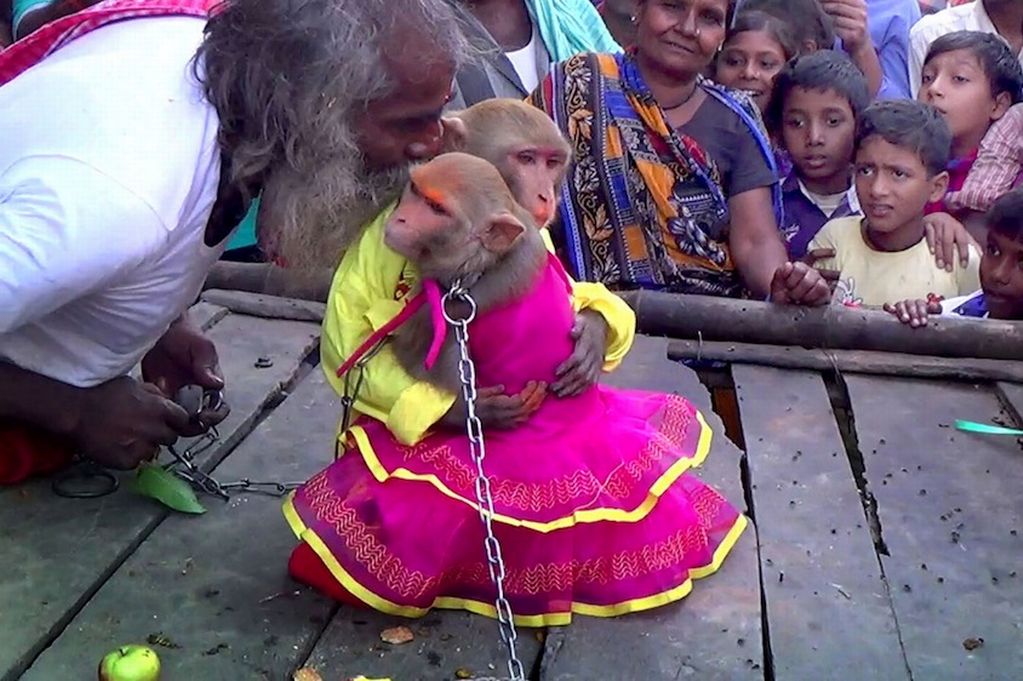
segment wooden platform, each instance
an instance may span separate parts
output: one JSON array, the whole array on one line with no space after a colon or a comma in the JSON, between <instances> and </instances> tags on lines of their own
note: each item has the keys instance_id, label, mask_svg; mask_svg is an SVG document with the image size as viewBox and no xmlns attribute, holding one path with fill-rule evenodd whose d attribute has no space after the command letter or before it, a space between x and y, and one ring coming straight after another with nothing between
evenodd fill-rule
<instances>
[{"instance_id":1,"label":"wooden platform","mask_svg":"<svg viewBox=\"0 0 1023 681\"><path fill-rule=\"evenodd\" d=\"M953 429L956 418L1020 426L1023 385L972 384L739 366L717 373L722 396L733 386L739 410L730 441L696 372L667 359L664 339L641 338L626 364L609 383L682 393L699 405L717 433L710 458L698 474L721 489L755 520L719 573L705 580L680 604L611 621L579 617L569 627L522 633L520 652L535 679L546 681L720 679L797 681L831 679L954 680L1023 678L1023 451L1016 439L969 436ZM205 497L209 513L195 518L172 514L125 490L93 501L56 498L46 480L0 493L0 680L71 681L93 678L101 655L120 644L152 640L164 663L164 681L290 679L297 667L313 667L328 681L363 675L405 681L501 676L503 660L493 621L463 613L439 612L413 622L335 606L289 580L284 565L294 540L281 515L279 498L249 494L222 501ZM221 352L233 413L202 462L220 479L303 480L329 463L338 403L316 365L317 324L232 314L207 302L199 308ZM380 641L381 631L401 623L411 628L415 639L398 647Z\"/></svg>"}]
</instances>

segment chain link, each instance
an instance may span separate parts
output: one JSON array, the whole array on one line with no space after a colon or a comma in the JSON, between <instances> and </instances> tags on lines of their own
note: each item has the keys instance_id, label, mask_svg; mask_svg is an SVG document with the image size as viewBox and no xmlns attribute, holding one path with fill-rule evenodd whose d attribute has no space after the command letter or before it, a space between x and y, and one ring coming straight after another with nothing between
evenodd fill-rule
<instances>
[{"instance_id":1,"label":"chain link","mask_svg":"<svg viewBox=\"0 0 1023 681\"><path fill-rule=\"evenodd\" d=\"M363 355L344 376L343 387L343 395L341 399L342 415L339 432L344 433L349 429L354 411L354 407L365 378L365 368L369 361L379 353L385 344L386 338L380 341ZM352 374L358 372L353 390L351 383Z\"/></svg>"},{"instance_id":2,"label":"chain link","mask_svg":"<svg viewBox=\"0 0 1023 681\"><path fill-rule=\"evenodd\" d=\"M303 482L279 482L275 481L263 482L253 481L247 478L230 482L221 482L195 465L194 460L197 455L207 450L219 441L220 435L215 427L211 427L209 431L194 442L182 452L178 452L174 446L167 446L168 451L175 459L164 467L200 491L228 500L231 491L259 493L274 496L281 497L300 486Z\"/></svg>"},{"instance_id":3,"label":"chain link","mask_svg":"<svg viewBox=\"0 0 1023 681\"><path fill-rule=\"evenodd\" d=\"M469 352L469 324L476 318L477 306L469 291L457 281L443 297L441 303L443 316L448 324L453 327L459 355L458 369L463 399L466 407L466 427L470 451L477 473L475 491L479 512L486 534L484 545L490 576L496 588L495 603L501 638L507 649L508 657L508 670L512 681L525 681L524 666L518 657L516 648L517 634L510 604L504 592L505 567L500 544L493 529L494 506L490 483L484 468L486 450L482 423L476 413L477 389L475 366ZM451 302L460 302L468 305L468 312L461 318L447 308Z\"/></svg>"}]
</instances>

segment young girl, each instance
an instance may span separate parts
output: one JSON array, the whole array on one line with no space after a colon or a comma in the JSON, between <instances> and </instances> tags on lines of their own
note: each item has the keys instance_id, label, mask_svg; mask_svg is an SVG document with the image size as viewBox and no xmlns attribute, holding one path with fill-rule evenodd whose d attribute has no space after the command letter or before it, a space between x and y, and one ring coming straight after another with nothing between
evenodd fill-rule
<instances>
[{"instance_id":1,"label":"young girl","mask_svg":"<svg viewBox=\"0 0 1023 681\"><path fill-rule=\"evenodd\" d=\"M573 612L606 617L651 608L684 598L695 580L715 572L747 523L721 495L685 471L705 460L712 434L699 412L686 399L673 395L611 389L595 384L572 398L547 395L525 422L511 429L486 428L486 471L493 500L493 530L501 545L505 566L504 589L517 623L528 627L569 623ZM285 504L285 515L302 542L290 557L290 574L340 601L415 618L434 608L459 609L494 617L495 588L489 574L476 490L477 472L465 429L437 425L410 445L395 432L402 425L365 416L340 436L339 459L300 488ZM554 383L556 366L572 353L573 308L570 281L556 258L550 253L522 297L482 311L469 326L469 345L478 384L516 391L530 382ZM431 385L406 412L419 415L444 391ZM338 277L333 284L339 291L359 290L358 271ZM519 238L540 239L532 230ZM327 325L324 334L338 333Z\"/></svg>"},{"instance_id":2,"label":"young girl","mask_svg":"<svg viewBox=\"0 0 1023 681\"><path fill-rule=\"evenodd\" d=\"M775 77L790 59L798 53L798 45L787 24L772 15L758 11L743 11L736 15L715 65L715 80L721 84L731 88L748 92L761 111L765 110L771 97Z\"/></svg>"}]
</instances>

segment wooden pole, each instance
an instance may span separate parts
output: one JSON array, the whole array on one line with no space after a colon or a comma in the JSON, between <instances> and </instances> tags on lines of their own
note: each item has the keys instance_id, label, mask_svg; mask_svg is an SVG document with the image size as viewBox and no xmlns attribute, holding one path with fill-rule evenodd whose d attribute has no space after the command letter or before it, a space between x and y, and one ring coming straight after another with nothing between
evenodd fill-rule
<instances>
[{"instance_id":1,"label":"wooden pole","mask_svg":"<svg viewBox=\"0 0 1023 681\"><path fill-rule=\"evenodd\" d=\"M310 271L282 268L270 263L245 263L225 261L217 261L208 274L204 288L209 289L235 290L281 297L326 302L333 276L333 271L329 269Z\"/></svg>"},{"instance_id":2,"label":"wooden pole","mask_svg":"<svg viewBox=\"0 0 1023 681\"><path fill-rule=\"evenodd\" d=\"M843 372L974 381L1006 381L1023 383L1023 362L1002 360L968 358L954 359L899 353L869 351L808 349L799 347L709 341L673 340L668 343L668 357L675 360L698 359L743 364L753 364L792 369L805 369L819 371L835 370Z\"/></svg>"},{"instance_id":3,"label":"wooden pole","mask_svg":"<svg viewBox=\"0 0 1023 681\"><path fill-rule=\"evenodd\" d=\"M688 339L796 346L811 348L868 350L948 357L970 357L994 359L1023 359L1023 323L989 320L978 320L952 316L932 318L926 328L913 329L883 311L834 305L820 308L809 308L735 299L670 294L651 291L630 291L619 294L636 310L638 330L642 333Z\"/></svg>"},{"instance_id":4,"label":"wooden pole","mask_svg":"<svg viewBox=\"0 0 1023 681\"><path fill-rule=\"evenodd\" d=\"M233 313L270 318L303 321L323 322L326 306L322 303L305 300L277 297L240 291L206 290L200 297L201 301L226 308Z\"/></svg>"}]
</instances>

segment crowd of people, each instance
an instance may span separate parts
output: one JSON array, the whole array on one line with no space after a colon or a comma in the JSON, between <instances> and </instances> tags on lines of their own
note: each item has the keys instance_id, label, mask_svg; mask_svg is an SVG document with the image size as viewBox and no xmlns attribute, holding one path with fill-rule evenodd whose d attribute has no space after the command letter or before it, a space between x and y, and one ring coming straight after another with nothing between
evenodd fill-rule
<instances>
[{"instance_id":1,"label":"crowd of people","mask_svg":"<svg viewBox=\"0 0 1023 681\"><path fill-rule=\"evenodd\" d=\"M0 0L0 283L0 483L10 484L66 466L76 452L112 468L131 469L180 437L203 432L227 416L225 405L189 414L174 399L182 386L224 387L215 349L187 317L207 273L219 258L267 260L287 269L337 268L324 328L323 367L338 390L338 369L418 291L419 282L378 236L409 178L409 167L450 149L456 128L447 114L495 98L522 100L546 114L568 146L557 210L544 234L569 280L575 344L581 391L622 358L635 322L613 291L638 288L813 306L836 304L875 306L918 328L936 313L1023 320L1023 119L1023 4L1016 0L918 3L914 0L143 0ZM644 456L649 495L639 508L612 508L598 518L637 521L668 555L654 572L622 581L620 599L589 606L596 614L618 614L682 598L695 578L714 571L742 530L741 517L713 492L681 475L707 453L673 418L699 425L686 405L660 402L647 422L629 426ZM407 374L385 350L359 363L364 392L353 397L356 415L383 423L403 446L412 447L464 403ZM445 598L453 572L438 574L407 603L393 605L410 584L388 584L388 598L370 592L344 565L347 535L311 536L293 506L289 518L304 542L291 561L294 575L338 597L408 614ZM515 394L485 386L484 426L520 424L542 404L534 385ZM541 622L558 622L573 594L569 577L551 574L557 597L528 601ZM641 524L662 493L688 518L677 537L668 519ZM479 583L466 582L456 605L484 613ZM529 547L531 522L546 533L570 521L509 521ZM321 475L316 494L341 506L353 500ZM699 557L674 560L675 541L699 547ZM618 579L595 553L592 579ZM378 513L375 496L352 513ZM555 494L579 491L540 479ZM141 361L142 381L128 374ZM401 468L402 485L416 477Z\"/></svg>"}]
</instances>

